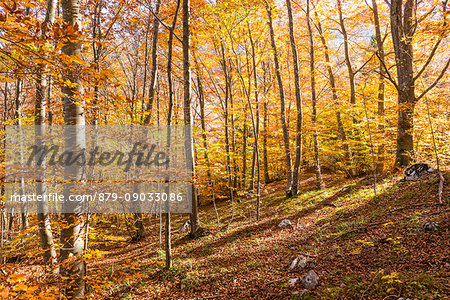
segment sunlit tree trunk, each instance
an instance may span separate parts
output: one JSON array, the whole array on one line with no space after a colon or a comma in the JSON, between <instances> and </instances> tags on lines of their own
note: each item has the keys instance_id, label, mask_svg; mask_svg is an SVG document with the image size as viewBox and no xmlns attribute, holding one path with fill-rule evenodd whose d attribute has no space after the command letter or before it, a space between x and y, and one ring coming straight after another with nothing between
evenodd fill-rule
<instances>
[{"instance_id":1,"label":"sunlit tree trunk","mask_svg":"<svg viewBox=\"0 0 450 300\"><path fill-rule=\"evenodd\" d=\"M195 168L192 130L193 122L192 116L191 91L191 81L190 58L190 0L183 0L183 73L184 95L184 123L187 128L186 130L185 145L185 150L187 167L192 173L192 180L195 180ZM190 215L190 235L195 238L199 233L200 229L198 215L198 205L196 188L193 182L192 185L192 212Z\"/></svg>"},{"instance_id":2,"label":"sunlit tree trunk","mask_svg":"<svg viewBox=\"0 0 450 300\"><path fill-rule=\"evenodd\" d=\"M384 105L385 91L384 79L385 73L384 69L383 64L385 64L385 58L383 40L381 34L379 18L378 9L377 5L376 0L372 0L372 7L374 18L375 29L376 39L376 47L377 55L380 61L379 72L378 97L378 109L377 111L379 120L378 123L379 123L378 128L381 136L378 138L382 141L378 141L378 145L377 156L378 156L377 163L377 171L382 173L384 166L384 143L383 139L384 131L384 117L385 109Z\"/></svg>"},{"instance_id":3,"label":"sunlit tree trunk","mask_svg":"<svg viewBox=\"0 0 450 300\"><path fill-rule=\"evenodd\" d=\"M47 91L49 88L45 79L46 77L44 73L45 69L45 65L39 65L37 72L36 92L35 115L35 144L38 146L44 147L44 141L41 137L45 135L46 131L45 127L46 115L46 109L49 95ZM43 201L38 201L37 206L39 211L37 215L38 221L39 233L41 246L44 252L44 263L47 264L51 263L56 265L56 254L48 211L48 204ZM47 7L46 17L43 23L42 30L42 34L45 35L48 24L52 24L55 20L55 13L57 4L57 0L48 0ZM41 177L43 180L36 182L36 195L43 195L47 193L47 187L45 181L45 168Z\"/></svg>"},{"instance_id":4,"label":"sunlit tree trunk","mask_svg":"<svg viewBox=\"0 0 450 300\"><path fill-rule=\"evenodd\" d=\"M317 22L317 28L324 51L325 62L327 67L328 77L330 83L330 87L332 92L333 104L336 106L339 106L338 99L336 83L330 59L329 50L325 37L323 33L322 26L318 16L317 11L314 11ZM348 143L346 134L342 120L341 115L339 108L336 108L336 116L338 131L338 138L342 140L345 155L345 159L348 163L352 164L352 153L350 147Z\"/></svg>"},{"instance_id":5,"label":"sunlit tree trunk","mask_svg":"<svg viewBox=\"0 0 450 300\"><path fill-rule=\"evenodd\" d=\"M291 0L286 0L287 8L288 10L290 42L292 51L292 55L294 70L294 77L295 91L297 114L296 139L296 156L294 165L292 186L291 190L293 195L296 195L298 192L299 174L301 166L302 156L302 135L303 117L302 102L300 84L299 68L296 41L295 43L294 28L291 3Z\"/></svg>"},{"instance_id":6,"label":"sunlit tree trunk","mask_svg":"<svg viewBox=\"0 0 450 300\"><path fill-rule=\"evenodd\" d=\"M82 256L84 241L83 243L82 220L80 213L80 204L76 202L66 201L62 204L63 213L61 214L62 222L60 255L61 263L60 271L62 276L66 277L65 295L70 299L75 299L84 297L85 289L84 279L85 271L85 265ZM64 103L64 122L67 126L65 130L65 151L73 152L74 156L80 155L85 147L85 134L84 130L85 118L83 103L84 100L76 97L82 92L82 84L78 70L79 66L74 64L66 67L64 79L77 84L73 86L64 85L62 91L64 95L63 99ZM62 0L63 19L67 26L72 26L79 31L81 28L81 17L79 0ZM64 198L69 200L69 195L73 194L75 186L85 180L83 166L76 164L65 166L65 178L68 182L64 189ZM70 56L81 55L81 43L71 37L71 40L66 42L62 50L65 55Z\"/></svg>"},{"instance_id":7,"label":"sunlit tree trunk","mask_svg":"<svg viewBox=\"0 0 450 300\"><path fill-rule=\"evenodd\" d=\"M256 173L257 177L256 182L256 190L257 202L256 213L257 221L259 221L260 217L261 192L260 191L261 180L260 175L260 151L259 142L260 128L260 124L259 117L260 119L259 106L259 98L258 83L257 70L256 57L255 59L256 54L255 47L254 43L249 24L248 25L249 36L251 45L252 53L252 61L253 73L254 85L255 89L254 90L256 106L256 128L254 128L254 150L256 162Z\"/></svg>"},{"instance_id":8,"label":"sunlit tree trunk","mask_svg":"<svg viewBox=\"0 0 450 300\"><path fill-rule=\"evenodd\" d=\"M415 100L416 102L413 68L413 50L412 45L414 0L407 0L403 6L403 0L392 0L390 13L391 31L395 55L397 72L398 86L398 103L399 107L398 118L397 146L396 157L396 163L400 166L407 166L411 161L414 156L413 131L413 123Z\"/></svg>"},{"instance_id":9,"label":"sunlit tree trunk","mask_svg":"<svg viewBox=\"0 0 450 300\"><path fill-rule=\"evenodd\" d=\"M281 106L281 110L280 115L283 133L285 156L286 164L285 162L287 183L286 188L286 194L288 197L292 196L292 192L291 188L292 184L292 163L290 147L290 143L288 125L286 121L286 113L285 96L283 84L278 57L277 49L275 41L275 36L273 26L272 13L272 9L269 5L266 8L268 16L269 32L274 61L275 65L275 69L278 83L280 100Z\"/></svg>"},{"instance_id":10,"label":"sunlit tree trunk","mask_svg":"<svg viewBox=\"0 0 450 300\"><path fill-rule=\"evenodd\" d=\"M315 165L316 181L317 189L323 189L324 186L322 178L321 171L319 155L319 144L318 140L316 124L317 116L317 110L316 106L317 104L315 74L314 48L314 39L310 19L310 0L307 0L307 25L309 34L310 48L310 71L311 87L312 109L313 136L314 148L314 161Z\"/></svg>"},{"instance_id":11,"label":"sunlit tree trunk","mask_svg":"<svg viewBox=\"0 0 450 300\"><path fill-rule=\"evenodd\" d=\"M338 0L337 3L339 15L339 22L341 30L343 36L345 64L346 63L349 78L350 92L350 102L353 106L357 103L356 102L355 79L354 81L355 73L352 67L351 60L349 52L349 48L348 35L345 26L342 10L341 0ZM353 121L355 124L358 120L354 117L353 116Z\"/></svg>"}]
</instances>

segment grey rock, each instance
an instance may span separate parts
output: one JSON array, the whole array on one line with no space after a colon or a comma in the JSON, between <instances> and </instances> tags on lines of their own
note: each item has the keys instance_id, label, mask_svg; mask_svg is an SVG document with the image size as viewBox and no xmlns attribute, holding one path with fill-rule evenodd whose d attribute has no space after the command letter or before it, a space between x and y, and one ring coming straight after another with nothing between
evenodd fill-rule
<instances>
[{"instance_id":1,"label":"grey rock","mask_svg":"<svg viewBox=\"0 0 450 300\"><path fill-rule=\"evenodd\" d=\"M424 230L427 231L431 232L436 231L440 230L439 229L439 225L435 222L429 222L424 225Z\"/></svg>"},{"instance_id":2,"label":"grey rock","mask_svg":"<svg viewBox=\"0 0 450 300\"><path fill-rule=\"evenodd\" d=\"M315 267L315 261L313 257L302 255L304 254L299 254L291 263L289 269L292 270L297 267L301 269L302 269L308 266L311 267Z\"/></svg>"},{"instance_id":3,"label":"grey rock","mask_svg":"<svg viewBox=\"0 0 450 300\"><path fill-rule=\"evenodd\" d=\"M434 171L432 167L425 163L416 163L406 168L403 173L405 177L403 178L406 180L410 181L414 181L419 180L419 179L428 175Z\"/></svg>"},{"instance_id":4,"label":"grey rock","mask_svg":"<svg viewBox=\"0 0 450 300\"><path fill-rule=\"evenodd\" d=\"M188 231L190 227L190 221L187 221L179 228L178 232L180 233L184 233L188 232Z\"/></svg>"},{"instance_id":5,"label":"grey rock","mask_svg":"<svg viewBox=\"0 0 450 300\"><path fill-rule=\"evenodd\" d=\"M319 278L315 271L314 270L310 270L309 272L302 277L302 279L301 279L303 284L306 289L311 289L317 286L318 284Z\"/></svg>"},{"instance_id":6,"label":"grey rock","mask_svg":"<svg viewBox=\"0 0 450 300\"><path fill-rule=\"evenodd\" d=\"M288 219L284 219L279 223L278 227L280 228L284 228L291 227L292 229L293 225L292 222Z\"/></svg>"},{"instance_id":7,"label":"grey rock","mask_svg":"<svg viewBox=\"0 0 450 300\"><path fill-rule=\"evenodd\" d=\"M346 287L345 283L341 283L340 286L342 288Z\"/></svg>"},{"instance_id":8,"label":"grey rock","mask_svg":"<svg viewBox=\"0 0 450 300\"><path fill-rule=\"evenodd\" d=\"M299 278L293 278L288 281L288 286L290 287L294 287L297 282L298 282Z\"/></svg>"}]
</instances>

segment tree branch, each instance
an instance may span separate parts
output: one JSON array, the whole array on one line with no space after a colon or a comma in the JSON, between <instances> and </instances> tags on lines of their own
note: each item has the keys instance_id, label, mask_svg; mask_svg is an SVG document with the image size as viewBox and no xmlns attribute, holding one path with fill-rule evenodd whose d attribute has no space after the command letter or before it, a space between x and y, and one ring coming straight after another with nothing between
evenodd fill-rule
<instances>
[{"instance_id":1,"label":"tree branch","mask_svg":"<svg viewBox=\"0 0 450 300\"><path fill-rule=\"evenodd\" d=\"M423 97L432 89L437 85L444 75L450 64L450 59L449 57L446 64L439 75L433 83L418 97L416 98L416 102L417 102Z\"/></svg>"}]
</instances>

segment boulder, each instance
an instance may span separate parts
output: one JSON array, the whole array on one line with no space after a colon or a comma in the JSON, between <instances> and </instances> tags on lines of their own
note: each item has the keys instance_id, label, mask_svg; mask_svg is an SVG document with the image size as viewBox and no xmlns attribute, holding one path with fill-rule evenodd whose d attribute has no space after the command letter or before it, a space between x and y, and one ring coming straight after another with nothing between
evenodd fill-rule
<instances>
[{"instance_id":1,"label":"boulder","mask_svg":"<svg viewBox=\"0 0 450 300\"><path fill-rule=\"evenodd\" d=\"M406 180L411 181L415 181L420 179L428 175L434 171L432 167L425 163L416 163L406 168L403 173L405 177L403 178Z\"/></svg>"},{"instance_id":2,"label":"boulder","mask_svg":"<svg viewBox=\"0 0 450 300\"><path fill-rule=\"evenodd\" d=\"M181 225L178 231L180 233L185 233L189 231L190 227L190 221L185 222L183 225Z\"/></svg>"},{"instance_id":3,"label":"boulder","mask_svg":"<svg viewBox=\"0 0 450 300\"><path fill-rule=\"evenodd\" d=\"M435 222L429 222L425 224L424 225L424 230L427 231L431 232L438 231L439 229L439 225Z\"/></svg>"},{"instance_id":4,"label":"boulder","mask_svg":"<svg viewBox=\"0 0 450 300\"><path fill-rule=\"evenodd\" d=\"M301 280L303 284L306 289L311 289L317 286L318 284L319 278L315 271L314 270L310 270L308 273L303 276Z\"/></svg>"},{"instance_id":5,"label":"boulder","mask_svg":"<svg viewBox=\"0 0 450 300\"><path fill-rule=\"evenodd\" d=\"M279 223L278 227L281 228L286 228L288 227L293 228L293 226L292 222L288 219L284 219Z\"/></svg>"}]
</instances>

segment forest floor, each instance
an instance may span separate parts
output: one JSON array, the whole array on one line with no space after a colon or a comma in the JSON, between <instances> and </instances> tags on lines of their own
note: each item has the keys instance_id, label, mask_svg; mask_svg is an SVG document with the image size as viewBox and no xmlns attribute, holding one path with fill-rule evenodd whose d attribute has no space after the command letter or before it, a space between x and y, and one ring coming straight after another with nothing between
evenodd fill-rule
<instances>
[{"instance_id":1,"label":"forest floor","mask_svg":"<svg viewBox=\"0 0 450 300\"><path fill-rule=\"evenodd\" d=\"M186 215L173 215L173 269L164 271L164 242L159 239L159 219L153 216L148 219L148 238L139 242L128 242L124 223L115 224L107 215L98 221L91 233L91 242L89 255L87 285L91 297L99 299L333 299L339 298L356 299L446 299L450 294L450 260L449 251L450 215L448 207L450 196L450 172L446 172L443 195L444 205L438 205L438 177L415 182L402 181L400 175L386 177L378 180L374 196L373 178L342 179L332 175L324 175L326 189L316 192L313 174L302 176L300 196L287 199L284 195L284 182L274 182L264 187L260 221L256 222L255 199L243 199L232 206L228 201L218 202L219 226L212 204L202 205L200 209L201 224L206 230L206 235L196 239L190 239L184 234L178 233L178 227L188 219ZM311 290L304 289L300 280L293 284L288 284L291 279L300 278L312 268L319 275L319 284ZM297 268L290 270L289 265L300 252L315 256L315 265L303 269ZM15 268L16 272L28 272L27 278L41 276L43 272L26 265ZM424 231L426 222L437 222L438 231ZM284 219L289 219L294 227L281 229L277 225Z\"/></svg>"}]
</instances>

